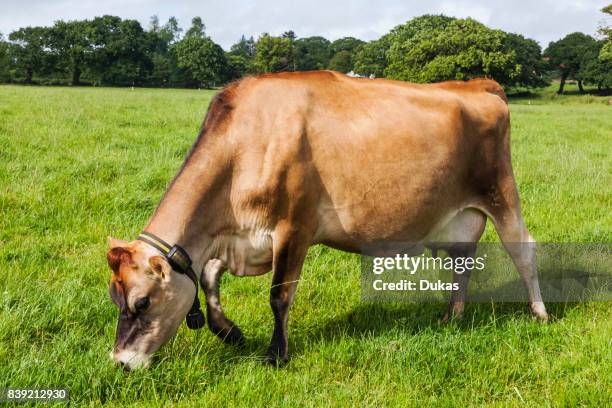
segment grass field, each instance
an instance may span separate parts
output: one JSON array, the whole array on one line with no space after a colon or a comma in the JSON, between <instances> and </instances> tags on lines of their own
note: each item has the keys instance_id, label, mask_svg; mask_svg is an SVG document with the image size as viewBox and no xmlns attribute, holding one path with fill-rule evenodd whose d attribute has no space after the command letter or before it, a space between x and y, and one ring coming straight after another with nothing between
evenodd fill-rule
<instances>
[{"instance_id":1,"label":"grass field","mask_svg":"<svg viewBox=\"0 0 612 408\"><path fill-rule=\"evenodd\" d=\"M126 239L135 237L153 210L193 141L213 92L189 90L147 90L0 86L0 387L67 387L73 404L229 406L362 405L385 406L482 406L610 406L612 383L612 308L610 303L548 304L553 321L546 326L533 322L524 304L468 304L465 320L445 325L439 323L445 304L370 304L360 301L359 256L315 246L309 253L290 319L290 364L279 370L262 363L273 325L268 299L270 275L254 278L223 277L222 294L228 316L240 325L248 341L242 350L221 344L208 330L190 331L183 325L176 337L158 353L157 363L150 370L127 373L113 366L108 355L114 339L117 311L106 294L110 273L105 260L107 234ZM527 223L536 240L547 242L612 242L612 108L605 97L585 96L554 97L550 88L543 96L511 98L513 159ZM498 239L489 226L484 239Z\"/></svg>"}]
</instances>

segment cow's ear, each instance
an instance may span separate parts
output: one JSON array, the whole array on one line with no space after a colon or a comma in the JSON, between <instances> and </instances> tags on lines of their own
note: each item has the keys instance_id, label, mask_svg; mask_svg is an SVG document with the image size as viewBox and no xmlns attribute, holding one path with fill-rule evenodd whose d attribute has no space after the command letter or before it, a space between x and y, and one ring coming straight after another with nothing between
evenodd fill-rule
<instances>
[{"instance_id":1,"label":"cow's ear","mask_svg":"<svg viewBox=\"0 0 612 408\"><path fill-rule=\"evenodd\" d=\"M164 257L160 256L153 256L149 258L149 265L151 270L153 274L163 280L168 278L171 271L171 267L168 262Z\"/></svg>"},{"instance_id":2,"label":"cow's ear","mask_svg":"<svg viewBox=\"0 0 612 408\"><path fill-rule=\"evenodd\" d=\"M108 248L110 249L118 247L124 247L128 245L128 242L108 236L107 239L108 244Z\"/></svg>"},{"instance_id":3,"label":"cow's ear","mask_svg":"<svg viewBox=\"0 0 612 408\"><path fill-rule=\"evenodd\" d=\"M114 247L109 250L107 254L107 259L109 266L113 271L114 273L118 274L121 264L126 263L132 263L132 258L131 253L128 249L124 247L118 246L119 247Z\"/></svg>"}]
</instances>

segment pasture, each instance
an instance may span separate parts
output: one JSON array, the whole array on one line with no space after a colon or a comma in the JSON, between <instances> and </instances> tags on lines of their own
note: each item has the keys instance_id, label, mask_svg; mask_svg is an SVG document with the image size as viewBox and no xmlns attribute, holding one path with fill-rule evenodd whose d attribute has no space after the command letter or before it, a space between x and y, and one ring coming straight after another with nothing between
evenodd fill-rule
<instances>
[{"instance_id":1,"label":"pasture","mask_svg":"<svg viewBox=\"0 0 612 408\"><path fill-rule=\"evenodd\" d=\"M190 331L183 324L177 336L158 352L156 362L150 370L125 373L113 365L108 356L114 339L117 311L107 294L110 271L105 260L107 234L130 240L139 233L193 142L214 91L92 88L51 88L0 86L0 387L68 387L72 404L92 405L281 406L307 405L444 406L454 405L541 406L609 405L612 384L612 308L609 303L548 304L552 322L546 326L533 322L525 304L468 304L464 320L445 325L439 322L446 305L429 303L371 304L360 301L360 257L319 246L310 250L290 317L289 336L291 360L286 368L276 369L262 363L273 325L268 299L271 274L251 279L225 275L221 287L226 314L240 326L248 340L242 349L224 345L208 330ZM588 95L554 96L551 87L538 96L511 98L513 161L527 223L533 236L541 242L612 242L612 109L607 98ZM497 236L489 224L484 240L495 241Z\"/></svg>"}]
</instances>

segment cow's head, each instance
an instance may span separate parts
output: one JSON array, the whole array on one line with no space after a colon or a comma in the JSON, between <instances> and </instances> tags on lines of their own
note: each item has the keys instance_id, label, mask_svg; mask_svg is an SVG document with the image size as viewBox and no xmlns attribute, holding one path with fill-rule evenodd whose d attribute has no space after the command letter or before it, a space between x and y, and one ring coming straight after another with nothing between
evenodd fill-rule
<instances>
[{"instance_id":1,"label":"cow's head","mask_svg":"<svg viewBox=\"0 0 612 408\"><path fill-rule=\"evenodd\" d=\"M113 360L128 369L148 366L153 353L175 333L192 305L196 289L188 277L174 271L164 257L152 247L140 241L126 242L109 237L109 250L107 255L108 262L112 272L109 290L112 301L119 307L119 317L114 348L111 354Z\"/></svg>"}]
</instances>

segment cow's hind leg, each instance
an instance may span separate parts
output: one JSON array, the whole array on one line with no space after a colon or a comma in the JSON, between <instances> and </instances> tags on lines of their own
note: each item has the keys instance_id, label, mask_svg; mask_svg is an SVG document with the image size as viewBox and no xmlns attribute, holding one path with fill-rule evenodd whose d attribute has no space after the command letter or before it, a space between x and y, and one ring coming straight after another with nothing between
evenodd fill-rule
<instances>
[{"instance_id":1,"label":"cow's hind leg","mask_svg":"<svg viewBox=\"0 0 612 408\"><path fill-rule=\"evenodd\" d=\"M212 259L206 265L203 273L201 277L201 283L204 289L206 300L207 321L209 329L223 341L230 344L241 344L245 341L242 332L231 320L227 319L222 309L220 302L220 292L219 294L220 279L225 269L224 265L220 260Z\"/></svg>"},{"instance_id":2,"label":"cow's hind leg","mask_svg":"<svg viewBox=\"0 0 612 408\"><path fill-rule=\"evenodd\" d=\"M502 183L491 195L493 199L488 205L487 209L502 242L505 248L511 257L527 289L529 304L532 314L539 320L544 322L548 321L548 315L545 308L540 291L535 259L535 241L529 233L522 217L518 195L513 178L506 178L506 184Z\"/></svg>"},{"instance_id":3,"label":"cow's hind leg","mask_svg":"<svg viewBox=\"0 0 612 408\"><path fill-rule=\"evenodd\" d=\"M477 243L482 235L486 224L486 215L482 212L476 209L469 208L461 211L434 237L436 242L433 247L444 250L448 253L451 258L468 257L474 257L477 249ZM453 282L457 284L458 290L452 291L447 311L443 318L444 322L462 317L464 311L466 294L471 272L467 270L461 273L453 272Z\"/></svg>"},{"instance_id":4,"label":"cow's hind leg","mask_svg":"<svg viewBox=\"0 0 612 408\"><path fill-rule=\"evenodd\" d=\"M471 274L471 270L466 270L462 272L453 271L453 283L457 284L458 288L456 291L452 291L451 294L447 310L442 320L445 323L455 319L462 319L464 310L468 285ZM454 259L462 257L474 257L476 252L477 244L475 243L466 243L462 245L457 245L447 250L450 257Z\"/></svg>"}]
</instances>

